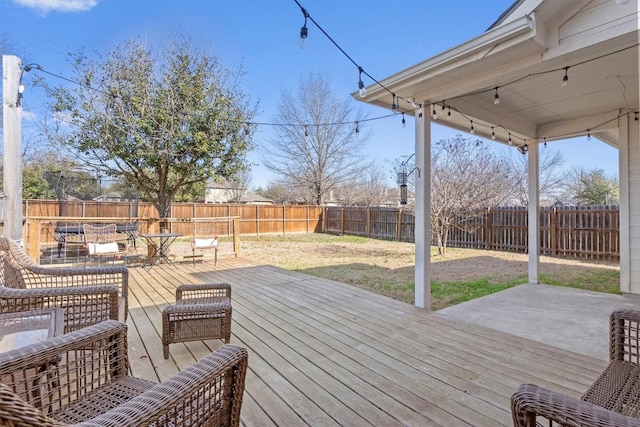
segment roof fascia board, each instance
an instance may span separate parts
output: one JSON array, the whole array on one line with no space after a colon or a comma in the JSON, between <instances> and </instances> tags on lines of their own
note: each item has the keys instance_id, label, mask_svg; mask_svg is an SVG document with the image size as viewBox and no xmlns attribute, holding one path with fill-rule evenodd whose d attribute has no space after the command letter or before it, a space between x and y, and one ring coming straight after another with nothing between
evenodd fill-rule
<instances>
[{"instance_id":1,"label":"roof fascia board","mask_svg":"<svg viewBox=\"0 0 640 427\"><path fill-rule=\"evenodd\" d=\"M404 82L426 72L437 73L437 69L449 69L455 66L455 62L468 63L468 56L483 51L489 51L497 45L527 33L535 36L535 23L533 15L526 15L509 23L486 32L471 40L400 72L381 80L382 85L387 88ZM373 84L366 88L367 92L366 98L361 100L365 102L371 102L377 98L389 94L384 88L377 84ZM359 96L357 91L352 94L357 100Z\"/></svg>"}]
</instances>

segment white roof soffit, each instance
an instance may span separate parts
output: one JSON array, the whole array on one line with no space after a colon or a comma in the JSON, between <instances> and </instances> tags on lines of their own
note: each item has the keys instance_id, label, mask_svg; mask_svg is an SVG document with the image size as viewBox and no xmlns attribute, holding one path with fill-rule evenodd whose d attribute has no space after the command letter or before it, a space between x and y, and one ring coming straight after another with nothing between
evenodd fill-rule
<instances>
[{"instance_id":1,"label":"white roof soffit","mask_svg":"<svg viewBox=\"0 0 640 427\"><path fill-rule=\"evenodd\" d=\"M482 34L477 37L416 65L384 79L380 83L390 91L405 99L413 99L416 86L429 79L427 88L421 90L421 92L429 93L428 98L433 100L451 98L466 91L462 88L441 96L434 96L433 91L441 88L441 83L452 82L459 82L459 70L464 67L465 74L469 72L468 67L477 66L479 70L486 67L479 67L477 63L497 60L498 55L510 47L534 39L536 34L533 16L524 16L503 26L497 27ZM392 97L387 90L376 83L367 87L367 95L361 101L389 108L392 102ZM537 45L519 51L519 55L526 55L532 52L540 53L544 51L544 47ZM400 104L399 109L406 111L412 110L411 104L405 105ZM351 95L358 100L359 96L357 91ZM415 103L422 102L420 98L415 97ZM513 56L512 50L506 54Z\"/></svg>"}]
</instances>

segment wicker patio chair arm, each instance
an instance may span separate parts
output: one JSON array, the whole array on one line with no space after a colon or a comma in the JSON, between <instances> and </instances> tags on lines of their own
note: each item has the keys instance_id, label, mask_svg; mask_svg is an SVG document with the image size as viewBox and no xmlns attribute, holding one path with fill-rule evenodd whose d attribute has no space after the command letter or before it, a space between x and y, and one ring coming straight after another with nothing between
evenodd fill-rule
<instances>
[{"instance_id":1,"label":"wicker patio chair arm","mask_svg":"<svg viewBox=\"0 0 640 427\"><path fill-rule=\"evenodd\" d=\"M53 268L34 265L27 267L23 267L20 269L26 287L31 288L92 285L109 284L117 284L123 296L128 292L128 269L124 266L92 267L83 268L69 267L55 267Z\"/></svg>"},{"instance_id":2,"label":"wicker patio chair arm","mask_svg":"<svg viewBox=\"0 0 640 427\"><path fill-rule=\"evenodd\" d=\"M0 377L13 379L7 385L26 402L33 405L37 396L44 390L53 390L46 398L54 408L106 384L118 378L126 376L128 371L126 324L109 320L40 342L11 350L0 354ZM45 380L50 384L42 384L41 380Z\"/></svg>"},{"instance_id":3,"label":"wicker patio chair arm","mask_svg":"<svg viewBox=\"0 0 640 427\"><path fill-rule=\"evenodd\" d=\"M241 409L248 358L246 349L233 345L224 345L193 365L164 382L153 387L142 394L119 406L89 421L78 424L87 427L106 427L147 426L161 420L163 425L185 426L202 425L206 419L206 425L239 426ZM222 402L213 400L222 398Z\"/></svg>"},{"instance_id":4,"label":"wicker patio chair arm","mask_svg":"<svg viewBox=\"0 0 640 427\"><path fill-rule=\"evenodd\" d=\"M514 427L536 427L536 417L541 417L568 427L574 426L587 427L591 426L598 427L612 426L621 427L627 426L640 427L640 420L626 416L621 414L581 400L563 395L532 384L522 384L511 398L511 405Z\"/></svg>"},{"instance_id":5,"label":"wicker patio chair arm","mask_svg":"<svg viewBox=\"0 0 640 427\"><path fill-rule=\"evenodd\" d=\"M231 285L228 283L209 283L205 284L184 284L177 287L176 292L176 300L184 299L203 298L218 298L222 297L231 298Z\"/></svg>"},{"instance_id":6,"label":"wicker patio chair arm","mask_svg":"<svg viewBox=\"0 0 640 427\"><path fill-rule=\"evenodd\" d=\"M623 360L638 364L640 361L640 351L638 339L638 331L640 331L640 311L629 309L620 309L612 312L610 316L610 361Z\"/></svg>"}]
</instances>

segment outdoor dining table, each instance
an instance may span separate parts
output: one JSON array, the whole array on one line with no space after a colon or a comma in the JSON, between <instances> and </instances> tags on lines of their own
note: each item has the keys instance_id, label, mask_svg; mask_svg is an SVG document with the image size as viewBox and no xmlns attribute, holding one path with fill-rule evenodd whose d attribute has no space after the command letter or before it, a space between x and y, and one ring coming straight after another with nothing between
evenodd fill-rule
<instances>
[{"instance_id":1,"label":"outdoor dining table","mask_svg":"<svg viewBox=\"0 0 640 427\"><path fill-rule=\"evenodd\" d=\"M163 261L173 265L171 260L168 256L170 247L176 239L183 235L178 233L166 233L162 233L140 234L139 236L145 239L147 243L155 252L155 256L149 256L149 265L152 266Z\"/></svg>"}]
</instances>

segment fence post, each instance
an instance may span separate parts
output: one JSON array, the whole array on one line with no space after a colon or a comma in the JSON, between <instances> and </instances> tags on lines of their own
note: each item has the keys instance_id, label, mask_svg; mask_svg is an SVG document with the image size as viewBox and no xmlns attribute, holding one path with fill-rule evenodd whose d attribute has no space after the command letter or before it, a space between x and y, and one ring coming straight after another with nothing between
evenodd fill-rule
<instances>
[{"instance_id":1,"label":"fence post","mask_svg":"<svg viewBox=\"0 0 640 427\"><path fill-rule=\"evenodd\" d=\"M27 219L27 237L28 235L26 250L27 252L36 264L40 264L40 240L41 220L31 220Z\"/></svg>"},{"instance_id":2,"label":"fence post","mask_svg":"<svg viewBox=\"0 0 640 427\"><path fill-rule=\"evenodd\" d=\"M371 237L370 232L370 209L368 206L365 211L366 218L365 223L365 233L367 237Z\"/></svg>"},{"instance_id":3,"label":"fence post","mask_svg":"<svg viewBox=\"0 0 640 427\"><path fill-rule=\"evenodd\" d=\"M233 220L233 247L235 255L236 258L240 256L240 246L239 219L240 218L236 217Z\"/></svg>"},{"instance_id":4,"label":"fence post","mask_svg":"<svg viewBox=\"0 0 640 427\"><path fill-rule=\"evenodd\" d=\"M284 204L282 206L282 232L284 236L286 233L286 228L287 224L286 217L286 208Z\"/></svg>"},{"instance_id":5,"label":"fence post","mask_svg":"<svg viewBox=\"0 0 640 427\"><path fill-rule=\"evenodd\" d=\"M259 212L258 205L255 206L256 228L256 236L258 236L260 235L259 228Z\"/></svg>"},{"instance_id":6,"label":"fence post","mask_svg":"<svg viewBox=\"0 0 640 427\"><path fill-rule=\"evenodd\" d=\"M397 212L397 225L396 229L397 237L397 241L401 241L402 223L402 216L403 212L402 208L399 208Z\"/></svg>"},{"instance_id":7,"label":"fence post","mask_svg":"<svg viewBox=\"0 0 640 427\"><path fill-rule=\"evenodd\" d=\"M558 208L554 207L551 212L550 225L550 240L551 240L550 244L551 254L555 256L558 252L557 237L557 209Z\"/></svg>"},{"instance_id":8,"label":"fence post","mask_svg":"<svg viewBox=\"0 0 640 427\"><path fill-rule=\"evenodd\" d=\"M306 232L308 235L309 231L309 220L310 222L309 213L309 205L306 205Z\"/></svg>"},{"instance_id":9,"label":"fence post","mask_svg":"<svg viewBox=\"0 0 640 427\"><path fill-rule=\"evenodd\" d=\"M491 207L488 207L485 213L485 228L484 226L485 232L485 249L491 249L492 245L492 216Z\"/></svg>"}]
</instances>

